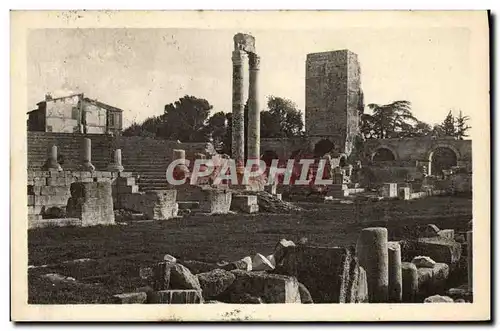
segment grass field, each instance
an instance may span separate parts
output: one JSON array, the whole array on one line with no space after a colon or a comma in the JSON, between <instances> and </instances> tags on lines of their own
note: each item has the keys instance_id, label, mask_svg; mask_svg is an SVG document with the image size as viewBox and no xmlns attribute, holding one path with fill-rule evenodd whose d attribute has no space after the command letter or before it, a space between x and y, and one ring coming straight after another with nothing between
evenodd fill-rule
<instances>
[{"instance_id":1,"label":"grass field","mask_svg":"<svg viewBox=\"0 0 500 331\"><path fill-rule=\"evenodd\" d=\"M388 228L390 239L400 239L406 228L419 224L435 223L439 228L467 229L467 224L472 218L472 199L460 197L431 197L425 199L409 201L388 201L348 205L321 203L299 203L305 210L292 214L223 215L213 216L193 215L178 219L160 222L140 223L132 222L127 225L85 228L51 228L30 230L28 235L29 255L29 264L35 266L48 265L47 267L29 268L29 303L105 303L112 294L132 291L144 284L139 275L139 268L161 259L167 253L179 258L209 261L231 261L259 252L266 255L272 253L274 247L280 239L285 238L295 241L305 236L312 245L343 246L355 244L359 231L366 226L384 226ZM48 273L56 273L73 277L84 285L62 284L55 285L39 276ZM92 260L82 263L62 263L83 258Z\"/></svg>"}]
</instances>

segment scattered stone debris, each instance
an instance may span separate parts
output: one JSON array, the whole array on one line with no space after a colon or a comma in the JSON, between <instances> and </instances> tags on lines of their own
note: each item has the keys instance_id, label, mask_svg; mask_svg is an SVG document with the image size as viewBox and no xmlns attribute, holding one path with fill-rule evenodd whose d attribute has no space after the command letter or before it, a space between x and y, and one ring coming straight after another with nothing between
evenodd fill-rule
<instances>
[{"instance_id":1,"label":"scattered stone debris","mask_svg":"<svg viewBox=\"0 0 500 331\"><path fill-rule=\"evenodd\" d=\"M203 296L206 298L212 298L216 297L222 293L233 283L236 278L234 274L228 271L220 269L216 269L211 271L203 273L197 274L198 279L202 290Z\"/></svg>"},{"instance_id":2,"label":"scattered stone debris","mask_svg":"<svg viewBox=\"0 0 500 331\"><path fill-rule=\"evenodd\" d=\"M429 257L427 256L417 256L412 259L411 263L416 264L414 265L418 268L433 268L436 263L436 262Z\"/></svg>"},{"instance_id":3,"label":"scattered stone debris","mask_svg":"<svg viewBox=\"0 0 500 331\"><path fill-rule=\"evenodd\" d=\"M273 195L267 192L263 191L261 192L256 192L259 209L259 211L271 213L288 213L300 211L303 209L291 203L284 201Z\"/></svg>"},{"instance_id":4,"label":"scattered stone debris","mask_svg":"<svg viewBox=\"0 0 500 331\"><path fill-rule=\"evenodd\" d=\"M424 303L453 303L454 301L453 299L447 296L435 295L433 296L427 297L424 301Z\"/></svg>"}]
</instances>

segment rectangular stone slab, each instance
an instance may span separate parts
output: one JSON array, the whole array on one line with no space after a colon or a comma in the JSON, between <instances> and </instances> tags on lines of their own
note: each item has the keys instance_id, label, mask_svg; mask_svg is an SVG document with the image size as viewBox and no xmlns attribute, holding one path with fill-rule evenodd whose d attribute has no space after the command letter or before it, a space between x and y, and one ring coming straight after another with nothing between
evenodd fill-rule
<instances>
[{"instance_id":1,"label":"rectangular stone slab","mask_svg":"<svg viewBox=\"0 0 500 331\"><path fill-rule=\"evenodd\" d=\"M350 302L354 292L353 287L356 277L356 269L358 265L351 252L347 248L333 247L295 246L285 248L285 256L281 265L277 266L276 273L283 273L296 276L298 280L308 288L315 303L339 303Z\"/></svg>"},{"instance_id":2,"label":"rectangular stone slab","mask_svg":"<svg viewBox=\"0 0 500 331\"><path fill-rule=\"evenodd\" d=\"M227 292L240 293L247 293L253 296L261 298L265 303L301 303L297 279L294 277L263 272L251 272L240 270L234 270L230 271L237 277Z\"/></svg>"}]
</instances>

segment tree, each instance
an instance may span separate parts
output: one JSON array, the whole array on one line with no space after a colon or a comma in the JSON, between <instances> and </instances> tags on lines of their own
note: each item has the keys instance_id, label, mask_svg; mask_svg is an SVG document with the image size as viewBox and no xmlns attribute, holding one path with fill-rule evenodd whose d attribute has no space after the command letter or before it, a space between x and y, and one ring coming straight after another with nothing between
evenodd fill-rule
<instances>
[{"instance_id":1,"label":"tree","mask_svg":"<svg viewBox=\"0 0 500 331\"><path fill-rule=\"evenodd\" d=\"M455 120L452 114L451 109L448 114L444 120L441 125L442 133L442 135L447 136L454 137L455 135Z\"/></svg>"},{"instance_id":2,"label":"tree","mask_svg":"<svg viewBox=\"0 0 500 331\"><path fill-rule=\"evenodd\" d=\"M186 95L174 103L167 104L164 111L165 113L164 122L160 132L160 136L173 140L179 140L182 142L199 142L207 140L207 132L205 128L205 124L209 115L211 109L213 108L207 100Z\"/></svg>"},{"instance_id":3,"label":"tree","mask_svg":"<svg viewBox=\"0 0 500 331\"><path fill-rule=\"evenodd\" d=\"M301 111L297 109L296 104L290 100L281 97L269 96L267 106L268 110L261 112L261 138L268 138L293 137L302 135L303 123Z\"/></svg>"},{"instance_id":4,"label":"tree","mask_svg":"<svg viewBox=\"0 0 500 331\"><path fill-rule=\"evenodd\" d=\"M362 124L362 132L366 133L372 138L377 138L381 139L390 138L403 137L407 135L408 130L413 127L413 123L418 121L411 112L411 102L404 100L399 100L386 105L372 104L368 104L368 107L373 111L373 115L363 114L362 118L365 124Z\"/></svg>"},{"instance_id":5,"label":"tree","mask_svg":"<svg viewBox=\"0 0 500 331\"><path fill-rule=\"evenodd\" d=\"M467 131L472 127L467 124L467 123L470 119L470 117L468 116L463 116L462 111L460 111L458 116L455 121L456 125L455 132L455 137L460 140L463 140L464 137L468 137Z\"/></svg>"},{"instance_id":6,"label":"tree","mask_svg":"<svg viewBox=\"0 0 500 331\"><path fill-rule=\"evenodd\" d=\"M228 127L226 115L225 113L221 111L214 114L209 118L205 127L205 132L203 136L211 137L216 148L224 144L224 140L226 136L226 132Z\"/></svg>"},{"instance_id":7,"label":"tree","mask_svg":"<svg viewBox=\"0 0 500 331\"><path fill-rule=\"evenodd\" d=\"M123 132L123 136L137 136L152 137L156 137L160 129L163 122L163 116L152 116L154 117L149 117L141 124L134 122L127 128Z\"/></svg>"}]
</instances>

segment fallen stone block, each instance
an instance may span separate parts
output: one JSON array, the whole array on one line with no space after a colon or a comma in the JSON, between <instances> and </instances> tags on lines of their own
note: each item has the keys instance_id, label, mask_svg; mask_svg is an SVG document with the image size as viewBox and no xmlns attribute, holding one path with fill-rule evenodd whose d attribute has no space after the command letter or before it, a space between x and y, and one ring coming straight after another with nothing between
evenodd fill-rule
<instances>
[{"instance_id":1,"label":"fallen stone block","mask_svg":"<svg viewBox=\"0 0 500 331\"><path fill-rule=\"evenodd\" d=\"M428 297L424 300L424 303L452 303L454 302L453 299L447 296L435 295Z\"/></svg>"},{"instance_id":2,"label":"fallen stone block","mask_svg":"<svg viewBox=\"0 0 500 331\"><path fill-rule=\"evenodd\" d=\"M382 197L387 198L393 198L398 197L397 183L384 183L380 188L379 193Z\"/></svg>"},{"instance_id":3,"label":"fallen stone block","mask_svg":"<svg viewBox=\"0 0 500 331\"><path fill-rule=\"evenodd\" d=\"M143 213L148 219L159 220L167 220L177 216L178 208L176 201L176 190L160 190L156 191L152 191L136 193L131 193L121 194L118 196L119 206L138 212Z\"/></svg>"},{"instance_id":4,"label":"fallen stone block","mask_svg":"<svg viewBox=\"0 0 500 331\"><path fill-rule=\"evenodd\" d=\"M170 287L171 269L173 264L168 262L160 262L155 265L152 269L152 283L153 289L158 291L161 290L168 290Z\"/></svg>"},{"instance_id":5,"label":"fallen stone block","mask_svg":"<svg viewBox=\"0 0 500 331\"><path fill-rule=\"evenodd\" d=\"M455 232L453 229L443 229L445 230L441 230L438 232L438 236L439 236L446 239L450 240L454 240Z\"/></svg>"},{"instance_id":6,"label":"fallen stone block","mask_svg":"<svg viewBox=\"0 0 500 331\"><path fill-rule=\"evenodd\" d=\"M191 273L189 269L182 265L177 263L178 264L170 264L170 289L190 289L201 290L200 282L197 277Z\"/></svg>"},{"instance_id":7,"label":"fallen stone block","mask_svg":"<svg viewBox=\"0 0 500 331\"><path fill-rule=\"evenodd\" d=\"M201 290L189 289L191 290L163 290L155 292L151 292L148 298L147 303L152 304L201 304L204 302Z\"/></svg>"},{"instance_id":8,"label":"fallen stone block","mask_svg":"<svg viewBox=\"0 0 500 331\"><path fill-rule=\"evenodd\" d=\"M404 200L410 200L411 194L411 192L410 187L400 187L398 191L398 195L399 199Z\"/></svg>"},{"instance_id":9,"label":"fallen stone block","mask_svg":"<svg viewBox=\"0 0 500 331\"><path fill-rule=\"evenodd\" d=\"M298 288L302 304L313 304L314 302L308 289L303 284L299 282L298 284Z\"/></svg>"},{"instance_id":10,"label":"fallen stone block","mask_svg":"<svg viewBox=\"0 0 500 331\"><path fill-rule=\"evenodd\" d=\"M333 247L320 247L301 245L287 247L283 257L279 263L276 255L276 266L275 273L294 276L308 288L315 303L344 303L350 301L353 286L355 279L352 274L352 270L357 266L357 262L351 252L345 248Z\"/></svg>"},{"instance_id":11,"label":"fallen stone block","mask_svg":"<svg viewBox=\"0 0 500 331\"><path fill-rule=\"evenodd\" d=\"M232 198L232 194L229 190L211 189L202 190L203 195L200 201L200 211L213 214L225 214L229 213L231 205Z\"/></svg>"},{"instance_id":12,"label":"fallen stone block","mask_svg":"<svg viewBox=\"0 0 500 331\"><path fill-rule=\"evenodd\" d=\"M270 274L263 272L249 272L241 270L233 270L232 272L236 277L233 283L226 291L231 294L242 294L247 293L252 296L259 297L266 303L300 303L300 296L298 286L298 280L294 277L274 274Z\"/></svg>"},{"instance_id":13,"label":"fallen stone block","mask_svg":"<svg viewBox=\"0 0 500 331\"><path fill-rule=\"evenodd\" d=\"M295 243L292 241L285 239L281 239L275 247L273 255L275 260L275 265L281 262L285 254L288 247L295 247Z\"/></svg>"},{"instance_id":14,"label":"fallen stone block","mask_svg":"<svg viewBox=\"0 0 500 331\"><path fill-rule=\"evenodd\" d=\"M142 304L146 303L147 299L147 294L144 292L138 292L136 293L126 293L114 295L112 298L113 303L116 304Z\"/></svg>"},{"instance_id":15,"label":"fallen stone block","mask_svg":"<svg viewBox=\"0 0 500 331\"><path fill-rule=\"evenodd\" d=\"M216 269L209 272L201 273L196 275L199 281L202 291L204 298L212 298L217 296L225 291L234 281L236 277L233 273L220 269Z\"/></svg>"},{"instance_id":16,"label":"fallen stone block","mask_svg":"<svg viewBox=\"0 0 500 331\"><path fill-rule=\"evenodd\" d=\"M240 260L232 262L227 265L221 267L222 269L227 270L236 270L252 271L252 261L251 257L248 256Z\"/></svg>"},{"instance_id":17,"label":"fallen stone block","mask_svg":"<svg viewBox=\"0 0 500 331\"><path fill-rule=\"evenodd\" d=\"M473 300L473 293L471 289L469 288L468 284L464 284L460 286L455 288L451 288L446 291L446 295L452 298L456 301L457 299L461 299L467 302L472 302Z\"/></svg>"},{"instance_id":18,"label":"fallen stone block","mask_svg":"<svg viewBox=\"0 0 500 331\"><path fill-rule=\"evenodd\" d=\"M417 295L420 297L425 297L430 295L433 293L443 292L449 275L449 268L447 264L441 263L437 263L431 268L417 268L418 276L418 288Z\"/></svg>"},{"instance_id":19,"label":"fallen stone block","mask_svg":"<svg viewBox=\"0 0 500 331\"><path fill-rule=\"evenodd\" d=\"M166 256L165 254L163 260L170 263L176 263L177 261L177 259L171 255L170 254L166 254Z\"/></svg>"},{"instance_id":20,"label":"fallen stone block","mask_svg":"<svg viewBox=\"0 0 500 331\"><path fill-rule=\"evenodd\" d=\"M414 265L418 268L433 268L436 263L436 262L431 259L430 257L426 256L417 256L412 259L411 263L416 264Z\"/></svg>"},{"instance_id":21,"label":"fallen stone block","mask_svg":"<svg viewBox=\"0 0 500 331\"><path fill-rule=\"evenodd\" d=\"M417 251L422 252L418 255L423 255L428 256L437 262L445 263L449 265L453 265L457 263L460 259L461 253L461 244L454 241L439 237L433 238L422 238L418 239L417 244Z\"/></svg>"},{"instance_id":22,"label":"fallen stone block","mask_svg":"<svg viewBox=\"0 0 500 331\"><path fill-rule=\"evenodd\" d=\"M262 254L258 253L253 257L252 262L252 270L255 271L264 271L273 270L274 268L273 264L265 257Z\"/></svg>"}]
</instances>

